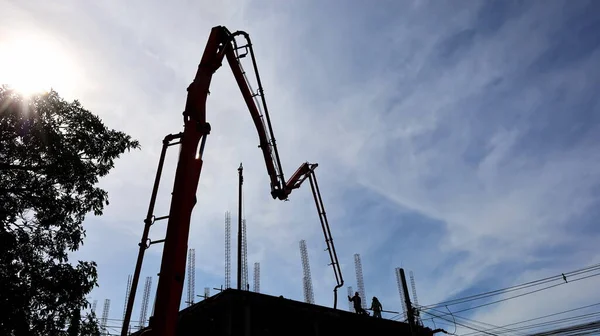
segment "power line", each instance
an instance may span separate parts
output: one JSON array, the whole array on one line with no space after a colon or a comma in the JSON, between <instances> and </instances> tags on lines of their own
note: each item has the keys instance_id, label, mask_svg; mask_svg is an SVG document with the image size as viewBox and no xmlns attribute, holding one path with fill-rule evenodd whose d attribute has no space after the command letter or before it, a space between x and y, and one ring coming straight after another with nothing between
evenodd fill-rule
<instances>
[{"instance_id":1,"label":"power line","mask_svg":"<svg viewBox=\"0 0 600 336\"><path fill-rule=\"evenodd\" d=\"M472 307L471 307L456 311L453 313L458 313L475 309L494 304L502 302L520 297L538 292L562 285L566 284L564 283L560 283L538 289L528 292L509 297L479 305ZM600 273L598 273L587 276L570 280L570 282L573 282L586 279L592 277L594 277L600 275Z\"/></svg>"},{"instance_id":2,"label":"power line","mask_svg":"<svg viewBox=\"0 0 600 336\"><path fill-rule=\"evenodd\" d=\"M506 328L507 326L514 325L526 322L528 320L510 324L503 326L494 326L494 328L463 334L462 336L481 334L483 332L490 332L497 329L506 329L506 331L500 331L500 335L504 335L510 332L516 333L526 331L524 330L553 326L568 323L575 321L584 320L592 318L596 319L599 314L600 316L600 311L560 319L548 321L540 323L527 325L515 328ZM451 315L451 316L483 324L487 324L493 326L492 324L473 320L460 316ZM585 309L599 304L590 305L566 311L559 313L565 313L570 311L574 311L578 309ZM555 312L555 314L551 314L530 320L534 320L560 314ZM435 315L437 317L450 322L450 320L445 319L441 316ZM426 313L432 315L431 313L425 312ZM435 323L432 317L432 322ZM547 330L543 332L549 331Z\"/></svg>"},{"instance_id":3,"label":"power line","mask_svg":"<svg viewBox=\"0 0 600 336\"><path fill-rule=\"evenodd\" d=\"M527 334L530 335L539 334L537 335L546 334L551 335L558 331L582 325L581 323L577 324L573 324L561 327L560 329L556 329L557 325L561 325L567 323L571 323L575 321L578 321L592 318L596 319L596 317L600 312L596 312L592 313L561 319L535 324L524 326L513 330L518 331L524 331L528 329L537 329L552 326L553 329L543 329L533 334L529 333ZM461 336L476 334L480 334L479 332L470 333L464 334ZM590 322L599 322L597 319ZM487 329L484 331L488 332L492 329ZM584 323L590 323L589 321ZM503 335L502 333L498 335Z\"/></svg>"},{"instance_id":4,"label":"power line","mask_svg":"<svg viewBox=\"0 0 600 336\"><path fill-rule=\"evenodd\" d=\"M423 306L421 306L421 309L426 309L454 305L493 296L502 294L508 292L515 291L543 284L554 281L563 279L563 274L553 276L520 284L496 290L473 295L461 298L444 301L434 304ZM565 277L577 275L597 270L600 270L600 263L595 265L589 266L581 269L565 273L564 272ZM567 283L564 282L560 284Z\"/></svg>"},{"instance_id":5,"label":"power line","mask_svg":"<svg viewBox=\"0 0 600 336\"><path fill-rule=\"evenodd\" d=\"M567 313L592 307L600 305L600 303L594 303L596 304L592 304L576 308L563 311L546 315L521 321L508 324L504 325L503 327L511 326L525 323L550 317ZM478 333L476 332L472 332L470 333L464 334L461 336L468 336ZM495 329L493 327L492 329L488 329L488 331Z\"/></svg>"},{"instance_id":6,"label":"power line","mask_svg":"<svg viewBox=\"0 0 600 336\"><path fill-rule=\"evenodd\" d=\"M600 328L600 321L593 321L595 322L590 322L583 324L574 325L552 330L536 333L531 336L539 336L560 335L572 335L570 336L579 335L583 335L595 333L598 333L598 329Z\"/></svg>"},{"instance_id":7,"label":"power line","mask_svg":"<svg viewBox=\"0 0 600 336\"><path fill-rule=\"evenodd\" d=\"M492 327L494 328L486 329L486 331L489 331L497 329L504 329L511 332L515 332L516 335L521 336L523 335L519 334L514 330L512 330L503 326L499 326L484 322L475 320L461 316L457 315L451 313L451 314L454 319L459 318L469 322L470 323L477 323L481 325L485 325L484 329L485 328ZM449 315L447 313L431 308L431 310L447 315ZM474 333L469 333L471 334L475 334L478 332L472 332ZM464 334L460 336L465 336ZM447 307L448 311L450 311ZM432 321L433 323L433 319L432 317Z\"/></svg>"},{"instance_id":8,"label":"power line","mask_svg":"<svg viewBox=\"0 0 600 336\"><path fill-rule=\"evenodd\" d=\"M591 313L570 317L561 319L553 320L535 324L527 325L519 328L519 330L523 330L528 329L544 327L553 325L562 324L570 322L588 319L592 318L596 319L599 314L600 316L600 312L593 312L595 313Z\"/></svg>"},{"instance_id":9,"label":"power line","mask_svg":"<svg viewBox=\"0 0 600 336\"><path fill-rule=\"evenodd\" d=\"M455 315L454 314L490 305L498 303L523 296L531 294L555 287L559 285L566 284L562 282L558 284L555 284L531 291L494 301L472 307L467 308L453 312L444 313L440 316L433 314L429 313L421 308L420 310L425 313L444 320L449 321L449 320L443 318L444 316L451 315L454 319ZM589 267L567 273L571 276L582 274L595 270L599 265L595 265ZM593 277L600 275L600 273L596 273L569 280L569 282L573 282ZM475 328L469 328L479 332L489 333L490 330L501 329L506 329L506 326L501 327L491 325L495 328L488 329L484 332ZM512 332L517 332L519 328L515 329L509 329ZM466 320L470 320L460 316L456 316ZM453 322L459 325L463 325L455 321ZM430 307L425 309L436 310ZM564 279L563 275L561 274L561 279ZM472 321L480 323L482 322L472 320ZM548 279L548 278L541 280L544 281ZM528 327L523 329L529 329ZM475 333L470 333L471 335Z\"/></svg>"},{"instance_id":10,"label":"power line","mask_svg":"<svg viewBox=\"0 0 600 336\"><path fill-rule=\"evenodd\" d=\"M484 333L491 336L499 336L499 335L489 332L485 330L481 330L455 321L449 320L447 319L427 311L424 311L424 313L428 314L446 321L453 323L478 332Z\"/></svg>"}]
</instances>

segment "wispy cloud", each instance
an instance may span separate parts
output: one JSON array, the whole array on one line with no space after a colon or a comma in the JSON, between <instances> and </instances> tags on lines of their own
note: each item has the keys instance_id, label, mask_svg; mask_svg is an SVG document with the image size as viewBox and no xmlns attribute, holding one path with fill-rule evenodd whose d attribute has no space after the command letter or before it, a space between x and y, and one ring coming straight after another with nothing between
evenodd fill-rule
<instances>
[{"instance_id":1,"label":"wispy cloud","mask_svg":"<svg viewBox=\"0 0 600 336\"><path fill-rule=\"evenodd\" d=\"M124 130L142 141L143 151L123 156L112 175L102 181L112 200L103 217L88 219L88 241L78 256L99 261L101 286L93 295L121 300L127 273L131 273L163 136L180 130L186 88L192 78L211 27L222 24L251 33L284 166L289 175L305 160L321 163L317 172L347 283L355 286L352 254L362 253L368 295L384 297L384 306L399 310L393 267L402 265L415 271L420 302L431 303L465 291L474 291L555 274L589 264L598 259L596 217L600 161L598 150L598 72L597 5L593 2L519 3L507 1L471 2L458 9L454 2L424 1L384 2L375 7L338 1L290 3L269 2L169 3L74 2L59 8L34 1L25 4L3 1L3 33L18 29L42 30L61 38L87 78L71 94L104 118L108 125ZM245 163L245 201L248 224L250 262L261 261L264 292L302 299L298 240L308 239L318 304L330 305L333 280L309 190L298 190L286 204L271 200L255 133L231 75L225 67L215 74L208 107L213 133L209 135L190 240L197 253L199 286L220 286L223 275L223 212L236 209L237 165ZM561 303L578 304L591 292L587 284L556 289L552 294L493 306L475 317L502 325L504 317L537 315L531 302ZM168 157L157 214L167 213L176 156L176 149ZM158 270L160 248L149 249L145 271L149 276ZM163 234L158 223L153 238Z\"/></svg>"}]
</instances>

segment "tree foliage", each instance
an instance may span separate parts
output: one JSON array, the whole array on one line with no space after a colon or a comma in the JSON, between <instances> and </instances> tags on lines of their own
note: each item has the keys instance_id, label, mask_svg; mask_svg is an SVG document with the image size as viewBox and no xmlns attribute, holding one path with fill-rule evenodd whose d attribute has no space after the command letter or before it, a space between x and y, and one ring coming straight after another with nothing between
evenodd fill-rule
<instances>
[{"instance_id":1,"label":"tree foliage","mask_svg":"<svg viewBox=\"0 0 600 336\"><path fill-rule=\"evenodd\" d=\"M125 133L107 128L101 119L82 107L78 101L67 102L54 91L25 98L4 85L0 89L0 308L0 335L68 335L94 334L98 331L96 316L80 317L80 311L90 306L85 296L97 285L96 263L92 261L80 261L73 263L68 260L68 253L77 250L82 244L85 234L82 224L87 213L101 214L108 201L107 192L95 186L100 178L107 175L114 166L114 161L124 152L139 147L139 143Z\"/></svg>"}]
</instances>

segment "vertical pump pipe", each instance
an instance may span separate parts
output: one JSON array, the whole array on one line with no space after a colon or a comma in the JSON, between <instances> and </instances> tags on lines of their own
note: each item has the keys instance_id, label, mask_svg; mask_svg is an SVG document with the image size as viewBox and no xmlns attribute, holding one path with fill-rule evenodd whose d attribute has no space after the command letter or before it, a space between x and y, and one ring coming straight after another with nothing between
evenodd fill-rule
<instances>
[{"instance_id":1,"label":"vertical pump pipe","mask_svg":"<svg viewBox=\"0 0 600 336\"><path fill-rule=\"evenodd\" d=\"M139 244L139 251L130 289L130 293L128 298L125 316L123 322L121 336L127 336L137 288L138 284L145 251L148 247L148 240L149 230L154 221L154 209L158 190L162 173L167 148L172 145L171 141L182 138L182 133L170 134L163 139L163 144L160 156L149 206L148 209L147 215L144 221L144 228L141 240Z\"/></svg>"},{"instance_id":2,"label":"vertical pump pipe","mask_svg":"<svg viewBox=\"0 0 600 336\"><path fill-rule=\"evenodd\" d=\"M237 263L237 289L241 291L242 281L242 196L243 174L243 167L241 162L238 169L239 183L239 187L238 210L238 241L237 256L238 254Z\"/></svg>"}]
</instances>

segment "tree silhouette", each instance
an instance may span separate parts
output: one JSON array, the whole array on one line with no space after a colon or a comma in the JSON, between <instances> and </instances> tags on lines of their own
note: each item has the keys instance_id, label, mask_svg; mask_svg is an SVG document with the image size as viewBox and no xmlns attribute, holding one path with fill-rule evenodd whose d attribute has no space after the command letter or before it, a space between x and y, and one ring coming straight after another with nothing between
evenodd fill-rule
<instances>
[{"instance_id":1,"label":"tree silhouette","mask_svg":"<svg viewBox=\"0 0 600 336\"><path fill-rule=\"evenodd\" d=\"M78 101L68 102L61 98L56 91L24 97L7 86L1 86L0 91L0 335L90 335L98 333L97 320L93 314L81 318L81 310L89 306L86 296L97 284L96 264L92 261L78 261L74 264L68 260L68 253L77 250L83 242L85 234L82 224L87 213L101 214L108 201L108 193L96 186L99 178L108 174L114 165L114 160L127 150L139 148L139 143L125 133L107 128L99 118L82 107Z\"/></svg>"}]
</instances>

